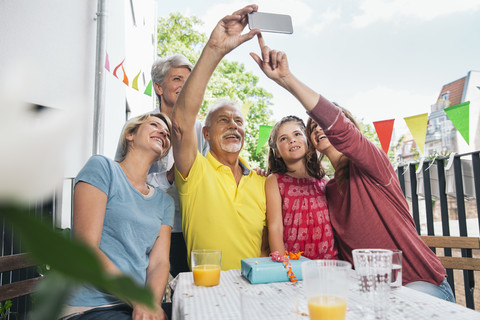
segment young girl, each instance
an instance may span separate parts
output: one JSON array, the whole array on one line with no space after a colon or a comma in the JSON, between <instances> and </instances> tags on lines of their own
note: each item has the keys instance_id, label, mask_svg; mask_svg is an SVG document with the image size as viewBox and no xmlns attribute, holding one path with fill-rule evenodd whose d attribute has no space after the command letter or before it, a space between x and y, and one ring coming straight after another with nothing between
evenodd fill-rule
<instances>
[{"instance_id":1,"label":"young girl","mask_svg":"<svg viewBox=\"0 0 480 320\"><path fill-rule=\"evenodd\" d=\"M266 183L267 216L270 248L272 252L277 251L283 254L285 250L294 253L303 252L302 255L310 259L337 259L337 253L326 202L325 189L324 171L320 166L315 149L308 150L304 123L300 118L293 116L287 116L275 125L269 138L268 176Z\"/></svg>"}]
</instances>

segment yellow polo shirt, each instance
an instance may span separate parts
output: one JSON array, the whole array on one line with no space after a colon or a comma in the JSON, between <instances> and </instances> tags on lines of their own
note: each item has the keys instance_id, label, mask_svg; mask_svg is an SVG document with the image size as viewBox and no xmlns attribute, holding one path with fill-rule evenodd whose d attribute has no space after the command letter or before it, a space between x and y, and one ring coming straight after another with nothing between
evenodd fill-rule
<instances>
[{"instance_id":1,"label":"yellow polo shirt","mask_svg":"<svg viewBox=\"0 0 480 320\"><path fill-rule=\"evenodd\" d=\"M229 167L222 164L213 157L210 152L204 157L198 152L196 158L187 178L183 178L179 172L175 169L175 181L179 195L182 218L183 232L187 247L189 265L191 266L190 257L191 250L198 249L222 249L222 270L240 269L240 259L259 257L261 252L262 233L266 222L265 178L258 175L248 167L247 163L241 157L240 160L247 170L248 174L243 175L238 186Z\"/></svg>"}]
</instances>

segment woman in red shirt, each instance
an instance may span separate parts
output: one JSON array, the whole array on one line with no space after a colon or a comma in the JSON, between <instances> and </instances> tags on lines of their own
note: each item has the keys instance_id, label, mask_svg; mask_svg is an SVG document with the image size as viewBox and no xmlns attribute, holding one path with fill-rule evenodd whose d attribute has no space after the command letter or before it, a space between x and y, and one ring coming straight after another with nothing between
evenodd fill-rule
<instances>
[{"instance_id":1,"label":"woman in red shirt","mask_svg":"<svg viewBox=\"0 0 480 320\"><path fill-rule=\"evenodd\" d=\"M314 121L309 122L307 137L311 140L317 150L325 154L331 162L335 170L335 177L327 183L327 196L331 222L336 234L336 242L339 252L339 257L353 263L352 250L359 248L375 248L398 249L403 251L403 284L410 287L449 301L455 301L452 291L446 279L446 272L438 258L424 243L418 235L406 201L401 190L396 174L386 154L371 142L359 131L350 115L301 82L290 72L286 55L282 52L272 50L263 44L263 38L259 35L259 41L263 57L250 53L265 74L291 93L300 101Z\"/></svg>"}]
</instances>

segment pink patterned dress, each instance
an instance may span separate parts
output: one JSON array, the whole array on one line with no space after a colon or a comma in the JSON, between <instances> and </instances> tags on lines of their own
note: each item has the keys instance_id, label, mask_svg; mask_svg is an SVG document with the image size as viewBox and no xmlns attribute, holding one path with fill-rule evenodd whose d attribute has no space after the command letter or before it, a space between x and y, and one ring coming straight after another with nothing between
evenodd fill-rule
<instances>
[{"instance_id":1,"label":"pink patterned dress","mask_svg":"<svg viewBox=\"0 0 480 320\"><path fill-rule=\"evenodd\" d=\"M313 178L295 178L285 174L276 174L280 193L282 198L282 211L284 231L283 234L283 239L286 250L295 253L303 251L302 255L310 259L337 259L338 252L335 243L327 205L325 192L326 188L326 183L324 179L320 180Z\"/></svg>"}]
</instances>

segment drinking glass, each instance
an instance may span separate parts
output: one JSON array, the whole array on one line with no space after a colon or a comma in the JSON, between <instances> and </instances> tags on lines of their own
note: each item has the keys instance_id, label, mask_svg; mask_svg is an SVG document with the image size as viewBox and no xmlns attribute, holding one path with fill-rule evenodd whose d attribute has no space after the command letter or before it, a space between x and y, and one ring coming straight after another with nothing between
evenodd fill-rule
<instances>
[{"instance_id":1,"label":"drinking glass","mask_svg":"<svg viewBox=\"0 0 480 320\"><path fill-rule=\"evenodd\" d=\"M347 299L349 288L349 274L352 267L349 262L337 260L312 260L302 264L303 285L307 299L309 314L311 320L344 320L346 313Z\"/></svg>"},{"instance_id":2,"label":"drinking glass","mask_svg":"<svg viewBox=\"0 0 480 320\"><path fill-rule=\"evenodd\" d=\"M353 255L355 269L357 274L360 293L362 301L362 307L365 319L386 319L388 310L391 279L392 263L392 251L381 249L357 249L352 251Z\"/></svg>"},{"instance_id":3,"label":"drinking glass","mask_svg":"<svg viewBox=\"0 0 480 320\"><path fill-rule=\"evenodd\" d=\"M193 276L194 281L195 285L200 286L214 286L218 285L220 280L221 262L221 250L207 249L201 249L197 250L191 250L191 257Z\"/></svg>"},{"instance_id":4,"label":"drinking glass","mask_svg":"<svg viewBox=\"0 0 480 320\"><path fill-rule=\"evenodd\" d=\"M400 250L392 250L392 263L391 284L391 288L398 288L402 286L402 251Z\"/></svg>"}]
</instances>

